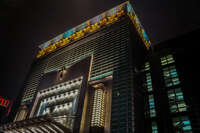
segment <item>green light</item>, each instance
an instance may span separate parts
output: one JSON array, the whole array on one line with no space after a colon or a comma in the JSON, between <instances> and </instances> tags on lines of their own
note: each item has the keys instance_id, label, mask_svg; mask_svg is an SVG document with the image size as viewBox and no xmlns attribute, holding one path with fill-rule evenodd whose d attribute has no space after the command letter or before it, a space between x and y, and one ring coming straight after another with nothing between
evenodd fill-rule
<instances>
[{"instance_id":1,"label":"green light","mask_svg":"<svg viewBox=\"0 0 200 133\"><path fill-rule=\"evenodd\" d=\"M90 81L95 80L109 76L113 74L112 70L111 72L108 72L101 75L99 75L95 77L90 78Z\"/></svg>"},{"instance_id":2,"label":"green light","mask_svg":"<svg viewBox=\"0 0 200 133\"><path fill-rule=\"evenodd\" d=\"M21 101L23 102L33 99L33 97L29 97L24 99Z\"/></svg>"}]
</instances>

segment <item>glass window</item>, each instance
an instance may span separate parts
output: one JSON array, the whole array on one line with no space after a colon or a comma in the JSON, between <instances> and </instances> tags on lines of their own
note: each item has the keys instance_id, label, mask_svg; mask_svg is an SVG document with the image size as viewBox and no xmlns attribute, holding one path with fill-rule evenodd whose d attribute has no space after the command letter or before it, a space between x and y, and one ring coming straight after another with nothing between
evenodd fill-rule
<instances>
[{"instance_id":1,"label":"glass window","mask_svg":"<svg viewBox=\"0 0 200 133\"><path fill-rule=\"evenodd\" d=\"M144 71L142 72L150 70L150 63L148 62L146 62L143 67L141 71Z\"/></svg>"},{"instance_id":2,"label":"glass window","mask_svg":"<svg viewBox=\"0 0 200 133\"><path fill-rule=\"evenodd\" d=\"M161 64L162 66L173 63L175 62L173 56L171 54L163 57L161 57Z\"/></svg>"},{"instance_id":3,"label":"glass window","mask_svg":"<svg viewBox=\"0 0 200 133\"><path fill-rule=\"evenodd\" d=\"M170 110L172 113L177 112L182 112L187 111L187 107L184 101L183 92L182 94L181 88L176 88L176 89L168 91L168 95Z\"/></svg>"},{"instance_id":4,"label":"glass window","mask_svg":"<svg viewBox=\"0 0 200 133\"><path fill-rule=\"evenodd\" d=\"M192 129L190 121L188 117L186 116L182 116L180 117L176 117L172 119L175 132L178 133L184 132L185 133L192 133Z\"/></svg>"},{"instance_id":5,"label":"glass window","mask_svg":"<svg viewBox=\"0 0 200 133\"><path fill-rule=\"evenodd\" d=\"M150 113L150 117L155 117L156 115L155 107L155 103L154 100L153 95L149 95L149 107Z\"/></svg>"},{"instance_id":6,"label":"glass window","mask_svg":"<svg viewBox=\"0 0 200 133\"><path fill-rule=\"evenodd\" d=\"M165 82L166 87L170 87L174 85L178 85L180 83L177 72L175 66L171 66L163 68L163 74Z\"/></svg>"},{"instance_id":7,"label":"glass window","mask_svg":"<svg viewBox=\"0 0 200 133\"><path fill-rule=\"evenodd\" d=\"M145 65L145 71L150 70L150 66L149 62L146 62Z\"/></svg>"},{"instance_id":8,"label":"glass window","mask_svg":"<svg viewBox=\"0 0 200 133\"><path fill-rule=\"evenodd\" d=\"M152 81L150 73L146 73L146 83L147 91L150 92L152 91Z\"/></svg>"}]
</instances>

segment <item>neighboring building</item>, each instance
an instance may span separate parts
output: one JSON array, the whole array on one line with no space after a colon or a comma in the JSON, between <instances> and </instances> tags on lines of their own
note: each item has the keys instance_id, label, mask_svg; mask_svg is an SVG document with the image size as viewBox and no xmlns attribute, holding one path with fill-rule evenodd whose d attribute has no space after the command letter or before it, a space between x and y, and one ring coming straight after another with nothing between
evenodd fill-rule
<instances>
[{"instance_id":1,"label":"neighboring building","mask_svg":"<svg viewBox=\"0 0 200 133\"><path fill-rule=\"evenodd\" d=\"M145 32L138 19L129 2L125 2L114 8L97 16L74 28L39 46L41 50L33 64L24 87L23 95L20 107L13 123L1 127L6 132L45 132L48 130L52 132L65 132L82 133L121 133L144 132L143 123L144 123L142 114L143 106L140 101L143 97L138 83L137 74L135 71L137 67L143 64L145 57L150 49L151 44Z\"/></svg>"},{"instance_id":2,"label":"neighboring building","mask_svg":"<svg viewBox=\"0 0 200 133\"><path fill-rule=\"evenodd\" d=\"M200 133L200 101L198 85L198 72L197 61L198 53L197 42L195 42L196 38L200 34L199 30L197 30L192 32L161 43L157 44L153 47L153 53L146 58L146 62L139 72L140 78L143 83L144 97L144 101L145 109L144 107L145 123L145 132L160 133Z\"/></svg>"}]
</instances>

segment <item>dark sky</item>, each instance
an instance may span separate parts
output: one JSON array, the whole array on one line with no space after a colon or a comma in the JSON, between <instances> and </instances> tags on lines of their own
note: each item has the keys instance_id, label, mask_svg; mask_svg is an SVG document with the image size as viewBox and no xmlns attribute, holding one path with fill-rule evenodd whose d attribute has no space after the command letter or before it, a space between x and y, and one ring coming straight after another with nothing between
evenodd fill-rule
<instances>
[{"instance_id":1,"label":"dark sky","mask_svg":"<svg viewBox=\"0 0 200 133\"><path fill-rule=\"evenodd\" d=\"M37 53L37 45L51 39L57 35L107 10L123 2L123 0L0 0L0 26L1 66L1 77L0 96L6 97L10 99L14 100L22 86L31 64ZM132 0L131 2L134 8L153 44L172 38L200 27L200 18L199 16L200 10L196 1L192 0L187 1L179 0Z\"/></svg>"}]
</instances>

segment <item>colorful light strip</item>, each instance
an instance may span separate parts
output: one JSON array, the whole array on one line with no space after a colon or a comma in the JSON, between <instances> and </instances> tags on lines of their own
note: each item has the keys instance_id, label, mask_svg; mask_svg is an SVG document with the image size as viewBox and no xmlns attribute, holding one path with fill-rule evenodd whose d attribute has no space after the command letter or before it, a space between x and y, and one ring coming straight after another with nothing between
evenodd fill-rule
<instances>
[{"instance_id":1,"label":"colorful light strip","mask_svg":"<svg viewBox=\"0 0 200 133\"><path fill-rule=\"evenodd\" d=\"M99 127L104 127L105 117L104 118L105 113L104 109L105 103L104 104L105 93L102 87L99 87L95 89L93 103L92 113L91 124L92 127L98 126Z\"/></svg>"},{"instance_id":2,"label":"colorful light strip","mask_svg":"<svg viewBox=\"0 0 200 133\"><path fill-rule=\"evenodd\" d=\"M116 21L127 12L128 17L129 16L137 30L145 45L148 50L150 49L151 43L146 33L134 11L129 1L127 1L99 15L77 26L59 35L51 40L39 45L40 50L38 53L37 58L39 58L44 55L50 53L59 47L65 46L66 45L70 43L71 41L76 40L84 36L88 33L94 32L95 31L104 25L107 25L112 23Z\"/></svg>"},{"instance_id":3,"label":"colorful light strip","mask_svg":"<svg viewBox=\"0 0 200 133\"><path fill-rule=\"evenodd\" d=\"M139 20L139 19L135 13L135 12L132 7L130 3L128 1L127 6L126 10L127 8L127 13L130 18L131 19L133 23L136 28L137 31L142 39L142 40L144 43L148 51L150 49L151 43L144 29Z\"/></svg>"}]
</instances>

